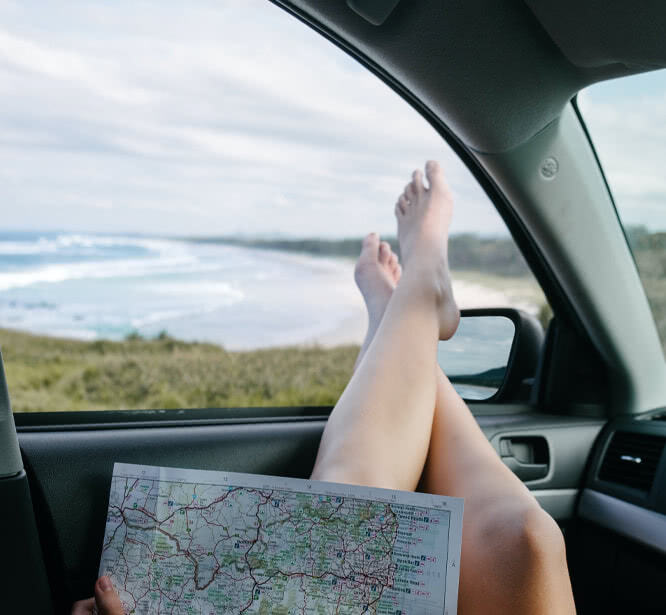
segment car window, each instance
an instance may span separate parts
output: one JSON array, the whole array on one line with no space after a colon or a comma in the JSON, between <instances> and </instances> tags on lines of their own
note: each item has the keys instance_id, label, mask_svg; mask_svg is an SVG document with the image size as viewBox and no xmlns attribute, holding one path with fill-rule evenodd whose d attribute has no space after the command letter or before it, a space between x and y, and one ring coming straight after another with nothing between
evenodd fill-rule
<instances>
[{"instance_id":1,"label":"car window","mask_svg":"<svg viewBox=\"0 0 666 615\"><path fill-rule=\"evenodd\" d=\"M662 347L666 348L666 177L663 171L663 159L666 146L666 71L663 70L598 84L584 90L578 97L579 106L590 133L608 181L652 311L662 343Z\"/></svg>"},{"instance_id":2,"label":"car window","mask_svg":"<svg viewBox=\"0 0 666 615\"><path fill-rule=\"evenodd\" d=\"M492 204L466 168L431 126L381 81L328 42L267 1L200 0L186 5L168 1L94 3L71 1L46 5L32 1L0 5L0 192L4 206L0 251L0 340L15 412L144 408L189 408L334 404L348 380L365 330L365 310L352 278L362 236L373 230L395 243L394 204L414 168L431 158L441 160L457 200L449 252L460 307L519 307L547 319L550 308Z\"/></svg>"}]
</instances>

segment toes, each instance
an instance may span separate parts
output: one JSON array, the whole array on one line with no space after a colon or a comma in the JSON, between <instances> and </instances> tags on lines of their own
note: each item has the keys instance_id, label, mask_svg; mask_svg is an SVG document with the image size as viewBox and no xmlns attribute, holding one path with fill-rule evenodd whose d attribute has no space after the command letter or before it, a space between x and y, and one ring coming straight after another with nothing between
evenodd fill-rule
<instances>
[{"instance_id":1,"label":"toes","mask_svg":"<svg viewBox=\"0 0 666 615\"><path fill-rule=\"evenodd\" d=\"M414 202L417 196L416 190L412 182L410 182L405 186L404 190L404 194L410 203Z\"/></svg>"},{"instance_id":2,"label":"toes","mask_svg":"<svg viewBox=\"0 0 666 615\"><path fill-rule=\"evenodd\" d=\"M363 239L362 244L361 253L361 257L367 256L376 259L378 254L379 246L379 235L376 233L370 233Z\"/></svg>"},{"instance_id":3,"label":"toes","mask_svg":"<svg viewBox=\"0 0 666 615\"><path fill-rule=\"evenodd\" d=\"M412 185L415 192L418 195L422 194L425 190L423 182L423 173L418 169L413 172L411 185Z\"/></svg>"},{"instance_id":4,"label":"toes","mask_svg":"<svg viewBox=\"0 0 666 615\"><path fill-rule=\"evenodd\" d=\"M448 187L445 180L443 171L438 162L430 160L426 164L426 175L431 190L437 190L448 191Z\"/></svg>"},{"instance_id":5,"label":"toes","mask_svg":"<svg viewBox=\"0 0 666 615\"><path fill-rule=\"evenodd\" d=\"M396 282L400 279L402 272L402 268L400 264L396 262L396 264L392 271L394 278Z\"/></svg>"},{"instance_id":6,"label":"toes","mask_svg":"<svg viewBox=\"0 0 666 615\"><path fill-rule=\"evenodd\" d=\"M383 265L387 265L391 256L391 246L386 242L384 241L379 244L379 262Z\"/></svg>"},{"instance_id":7,"label":"toes","mask_svg":"<svg viewBox=\"0 0 666 615\"><path fill-rule=\"evenodd\" d=\"M396 214L399 211L400 214L404 215L406 214L409 203L406 196L403 193L398 200L396 207Z\"/></svg>"},{"instance_id":8,"label":"toes","mask_svg":"<svg viewBox=\"0 0 666 615\"><path fill-rule=\"evenodd\" d=\"M368 234L364 238L362 243L363 247L369 247L378 246L379 242L379 235L373 232Z\"/></svg>"},{"instance_id":9,"label":"toes","mask_svg":"<svg viewBox=\"0 0 666 615\"><path fill-rule=\"evenodd\" d=\"M387 264L390 269L394 269L395 267L398 263L398 259L396 254L391 252Z\"/></svg>"}]
</instances>

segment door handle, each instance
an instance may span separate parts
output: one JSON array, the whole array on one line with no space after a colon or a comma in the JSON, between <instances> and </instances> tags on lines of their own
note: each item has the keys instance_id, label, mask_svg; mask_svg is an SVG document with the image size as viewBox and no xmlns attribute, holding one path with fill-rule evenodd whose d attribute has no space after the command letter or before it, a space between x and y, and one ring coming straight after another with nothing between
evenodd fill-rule
<instances>
[{"instance_id":1,"label":"door handle","mask_svg":"<svg viewBox=\"0 0 666 615\"><path fill-rule=\"evenodd\" d=\"M500 454L502 460L521 480L526 481L538 480L547 476L549 469L549 454L547 440L541 436L513 436L511 437L502 437L499 442Z\"/></svg>"}]
</instances>

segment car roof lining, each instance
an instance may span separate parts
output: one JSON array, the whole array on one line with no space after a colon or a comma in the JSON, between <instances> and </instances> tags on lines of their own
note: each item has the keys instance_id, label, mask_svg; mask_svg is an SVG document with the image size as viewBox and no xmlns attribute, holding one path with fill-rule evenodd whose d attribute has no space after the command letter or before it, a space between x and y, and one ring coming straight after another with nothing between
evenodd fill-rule
<instances>
[{"instance_id":1,"label":"car roof lining","mask_svg":"<svg viewBox=\"0 0 666 615\"><path fill-rule=\"evenodd\" d=\"M638 72L666 66L666 47L664 40L666 33L663 0L643 0L639 3L629 3L623 0L560 0L556 3L549 3L536 0L524 0L553 40L572 64L584 68L604 67L615 64L624 65L631 71Z\"/></svg>"},{"instance_id":2,"label":"car roof lining","mask_svg":"<svg viewBox=\"0 0 666 615\"><path fill-rule=\"evenodd\" d=\"M666 66L666 53L663 43L666 26L666 4L651 0L639 11L632 5L615 0L566 1L546 7L536 0L501 2L494 0L436 1L402 0L381 27L372 25L347 6L344 0L321 2L317 0L272 0L339 40L343 40L368 62L398 81L438 117L472 150L485 153L501 153L523 144L557 118L568 101L581 89L594 82Z\"/></svg>"}]
</instances>

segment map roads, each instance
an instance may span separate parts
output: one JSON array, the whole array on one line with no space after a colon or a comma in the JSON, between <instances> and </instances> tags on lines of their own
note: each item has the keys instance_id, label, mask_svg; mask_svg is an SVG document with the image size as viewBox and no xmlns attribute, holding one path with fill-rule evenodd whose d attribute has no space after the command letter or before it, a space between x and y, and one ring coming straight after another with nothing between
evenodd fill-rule
<instances>
[{"instance_id":1,"label":"map roads","mask_svg":"<svg viewBox=\"0 0 666 615\"><path fill-rule=\"evenodd\" d=\"M462 500L452 498L322 482L251 475L115 464L113 473L100 573L110 575L128 612L139 615L168 614L389 614L396 615L456 612L460 543L462 528Z\"/></svg>"}]
</instances>

